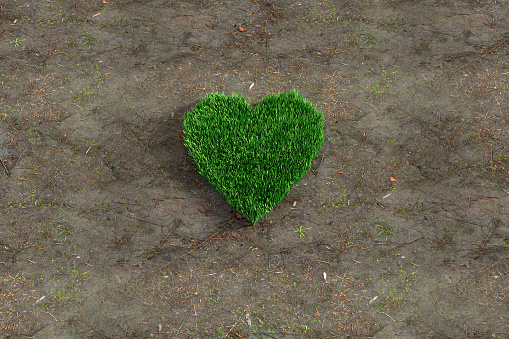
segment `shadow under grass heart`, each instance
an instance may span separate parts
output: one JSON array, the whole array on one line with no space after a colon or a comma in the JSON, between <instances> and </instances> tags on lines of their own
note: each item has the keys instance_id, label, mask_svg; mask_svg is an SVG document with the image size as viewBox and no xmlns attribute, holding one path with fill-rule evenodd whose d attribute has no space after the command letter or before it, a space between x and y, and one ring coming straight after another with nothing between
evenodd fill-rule
<instances>
[{"instance_id":1,"label":"shadow under grass heart","mask_svg":"<svg viewBox=\"0 0 509 339\"><path fill-rule=\"evenodd\" d=\"M223 197L254 225L281 201L310 168L323 143L323 115L307 100L302 97L296 90L286 93L267 96L253 109L246 99L236 94L229 96L218 93L210 93L192 109L186 113L184 121L184 143L195 162L198 170L220 193Z\"/></svg>"}]
</instances>

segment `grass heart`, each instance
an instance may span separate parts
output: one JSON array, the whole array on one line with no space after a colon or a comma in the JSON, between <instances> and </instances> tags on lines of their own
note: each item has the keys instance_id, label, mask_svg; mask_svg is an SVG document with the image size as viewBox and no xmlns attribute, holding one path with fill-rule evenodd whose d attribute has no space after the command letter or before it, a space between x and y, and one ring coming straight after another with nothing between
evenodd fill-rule
<instances>
[{"instance_id":1,"label":"grass heart","mask_svg":"<svg viewBox=\"0 0 509 339\"><path fill-rule=\"evenodd\" d=\"M281 201L310 168L323 143L323 114L313 107L312 103L300 95L295 89L290 92L265 96L261 102L254 108L242 97L236 94L229 96L214 92L207 95L189 111L184 116L184 142L199 171L219 192L224 198L254 225Z\"/></svg>"}]
</instances>

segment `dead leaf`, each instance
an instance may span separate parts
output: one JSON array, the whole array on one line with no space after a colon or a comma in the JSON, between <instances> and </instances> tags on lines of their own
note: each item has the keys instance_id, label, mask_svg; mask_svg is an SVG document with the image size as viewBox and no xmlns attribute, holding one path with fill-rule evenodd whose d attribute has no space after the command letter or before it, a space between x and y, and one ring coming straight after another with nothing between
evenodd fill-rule
<instances>
[{"instance_id":1,"label":"dead leaf","mask_svg":"<svg viewBox=\"0 0 509 339\"><path fill-rule=\"evenodd\" d=\"M246 31L244 30L246 29L240 26L238 27L238 31L242 32Z\"/></svg>"}]
</instances>

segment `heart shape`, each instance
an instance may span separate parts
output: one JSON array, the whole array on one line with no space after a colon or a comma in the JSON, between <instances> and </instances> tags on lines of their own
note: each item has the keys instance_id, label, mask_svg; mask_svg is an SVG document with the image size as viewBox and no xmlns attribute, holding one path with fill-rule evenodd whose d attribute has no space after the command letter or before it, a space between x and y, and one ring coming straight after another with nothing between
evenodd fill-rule
<instances>
[{"instance_id":1,"label":"heart shape","mask_svg":"<svg viewBox=\"0 0 509 339\"><path fill-rule=\"evenodd\" d=\"M310 168L323 143L323 114L314 108L311 102L301 96L295 89L290 92L265 96L261 102L253 109L246 99L236 94L229 96L214 92L209 94L186 113L184 120L184 143L195 162L198 170L219 192L224 198L254 225L281 201Z\"/></svg>"}]
</instances>

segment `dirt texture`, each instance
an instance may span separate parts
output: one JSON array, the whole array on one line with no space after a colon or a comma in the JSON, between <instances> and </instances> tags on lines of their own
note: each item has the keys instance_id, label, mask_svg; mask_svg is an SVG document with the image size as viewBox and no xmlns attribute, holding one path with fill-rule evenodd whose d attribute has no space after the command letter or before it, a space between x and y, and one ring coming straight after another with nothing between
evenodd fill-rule
<instances>
[{"instance_id":1,"label":"dirt texture","mask_svg":"<svg viewBox=\"0 0 509 339\"><path fill-rule=\"evenodd\" d=\"M504 0L268 0L107 0L1 0L0 9L0 338L509 338L509 2ZM295 88L324 112L325 142L310 171L275 209L253 226L238 214L197 171L183 143L183 115L210 91L242 94L254 105L269 93L286 92Z\"/></svg>"}]
</instances>

